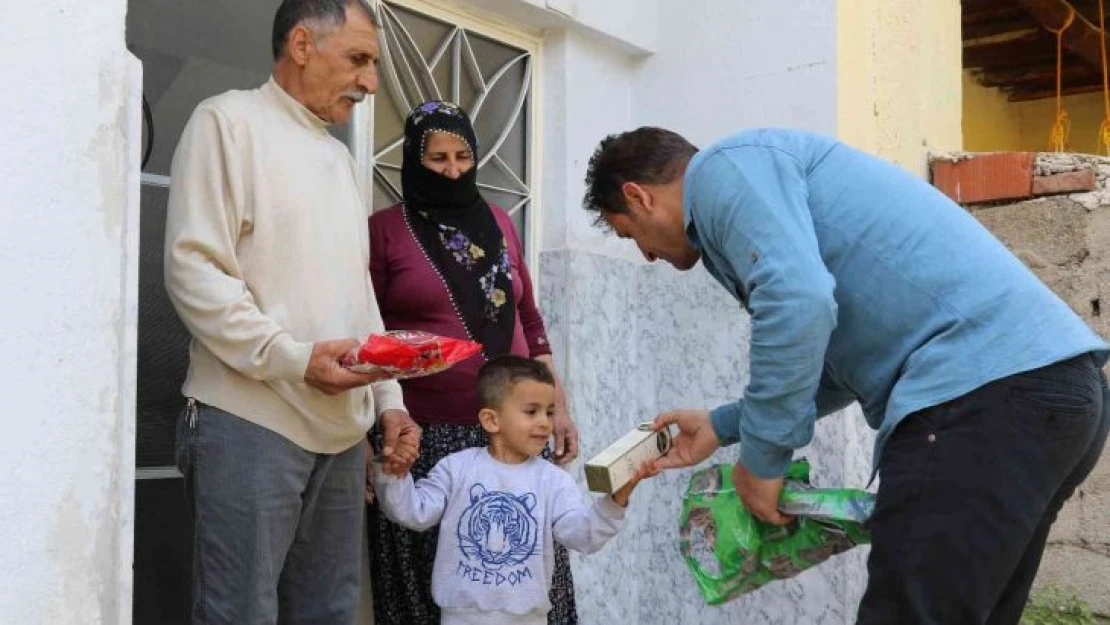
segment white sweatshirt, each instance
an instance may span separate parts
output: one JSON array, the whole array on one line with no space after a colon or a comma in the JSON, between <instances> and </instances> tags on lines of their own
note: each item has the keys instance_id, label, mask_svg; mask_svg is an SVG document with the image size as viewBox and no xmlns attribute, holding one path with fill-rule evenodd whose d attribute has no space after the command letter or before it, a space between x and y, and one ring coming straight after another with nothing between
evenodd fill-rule
<instances>
[{"instance_id":1,"label":"white sweatshirt","mask_svg":"<svg viewBox=\"0 0 1110 625\"><path fill-rule=\"evenodd\" d=\"M384 474L378 464L375 473L375 488L380 508L390 520L419 532L439 524L438 546L433 570L432 595L443 614L444 625L486 625L544 623L551 608L548 596L554 565L554 540L573 550L590 553L600 549L622 527L625 510L607 495L587 504L570 474L537 457L515 466L494 460L485 448L470 448L443 458L426 477L415 483L410 475L400 479Z\"/></svg>"},{"instance_id":2,"label":"white sweatshirt","mask_svg":"<svg viewBox=\"0 0 1110 625\"><path fill-rule=\"evenodd\" d=\"M394 380L330 396L309 387L303 380L314 341L363 337L384 328L369 277L368 202L349 151L326 131L326 124L284 91L273 79L257 90L228 92L201 102L189 120L173 159L166 230L165 281L171 301L193 337L184 394L273 430L309 451L336 454L359 442L382 410L404 408L400 386Z\"/></svg>"}]
</instances>

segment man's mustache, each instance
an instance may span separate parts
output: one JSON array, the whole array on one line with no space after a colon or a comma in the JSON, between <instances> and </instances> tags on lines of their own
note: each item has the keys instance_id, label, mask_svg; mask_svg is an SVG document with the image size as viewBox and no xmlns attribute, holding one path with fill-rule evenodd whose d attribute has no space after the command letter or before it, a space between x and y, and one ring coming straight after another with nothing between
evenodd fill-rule
<instances>
[{"instance_id":1,"label":"man's mustache","mask_svg":"<svg viewBox=\"0 0 1110 625\"><path fill-rule=\"evenodd\" d=\"M351 100L356 103L362 102L365 98L367 94L366 92L360 89L354 89L343 92L342 96Z\"/></svg>"}]
</instances>

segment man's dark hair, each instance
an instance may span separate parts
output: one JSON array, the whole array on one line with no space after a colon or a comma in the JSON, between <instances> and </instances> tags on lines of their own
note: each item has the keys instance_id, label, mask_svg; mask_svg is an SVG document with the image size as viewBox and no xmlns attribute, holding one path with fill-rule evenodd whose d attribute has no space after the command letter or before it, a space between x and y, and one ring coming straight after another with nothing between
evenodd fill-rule
<instances>
[{"instance_id":1,"label":"man's dark hair","mask_svg":"<svg viewBox=\"0 0 1110 625\"><path fill-rule=\"evenodd\" d=\"M517 356L508 355L496 358L488 362L480 369L477 384L477 392L480 409L497 409L516 384L528 380L555 386L554 376L545 364L536 360Z\"/></svg>"},{"instance_id":2,"label":"man's dark hair","mask_svg":"<svg viewBox=\"0 0 1110 625\"><path fill-rule=\"evenodd\" d=\"M643 127L630 131L605 137L590 158L585 179L586 187L583 205L586 210L597 212L597 223L604 224L603 214L622 214L628 211L621 188L625 182L653 184L665 184L674 180L697 151L697 148L679 134L658 127Z\"/></svg>"},{"instance_id":3,"label":"man's dark hair","mask_svg":"<svg viewBox=\"0 0 1110 625\"><path fill-rule=\"evenodd\" d=\"M350 6L355 6L363 10L375 27L379 27L378 21L373 11L364 0L283 0L275 15L272 33L272 50L274 59L278 60L284 52L289 33L299 24L308 23L317 28L323 27L338 28L346 23L346 9Z\"/></svg>"}]
</instances>

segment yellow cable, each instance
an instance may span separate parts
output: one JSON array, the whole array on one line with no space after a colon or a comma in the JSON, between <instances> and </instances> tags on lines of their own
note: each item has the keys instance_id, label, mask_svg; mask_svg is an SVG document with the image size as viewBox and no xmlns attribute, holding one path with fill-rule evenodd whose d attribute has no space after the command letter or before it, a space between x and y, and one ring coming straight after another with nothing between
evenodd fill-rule
<instances>
[{"instance_id":1,"label":"yellow cable","mask_svg":"<svg viewBox=\"0 0 1110 625\"><path fill-rule=\"evenodd\" d=\"M1056 105L1056 116L1050 132L1049 141L1049 150L1057 152L1066 152L1068 138L1070 131L1070 120L1062 105L1062 73L1063 33L1073 24L1076 14L1074 7L1069 7L1069 15L1059 30L1047 29L1057 35Z\"/></svg>"},{"instance_id":2,"label":"yellow cable","mask_svg":"<svg viewBox=\"0 0 1110 625\"><path fill-rule=\"evenodd\" d=\"M1104 154L1110 155L1110 81L1108 81L1108 68L1106 42L1104 0L1099 0L1100 33L1100 46L1103 82L1104 110L1104 117L1099 128L1098 143Z\"/></svg>"}]
</instances>

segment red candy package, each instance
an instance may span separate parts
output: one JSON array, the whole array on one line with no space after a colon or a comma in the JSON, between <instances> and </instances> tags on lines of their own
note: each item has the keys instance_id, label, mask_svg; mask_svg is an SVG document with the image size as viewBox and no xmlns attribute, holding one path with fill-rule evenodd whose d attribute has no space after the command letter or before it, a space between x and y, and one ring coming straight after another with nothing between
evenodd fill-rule
<instances>
[{"instance_id":1,"label":"red candy package","mask_svg":"<svg viewBox=\"0 0 1110 625\"><path fill-rule=\"evenodd\" d=\"M343 365L353 371L361 373L380 374L379 380L421 377L441 372L479 353L482 348L481 344L471 341L444 337L421 331L399 330L370 335L364 342L344 358Z\"/></svg>"}]
</instances>

